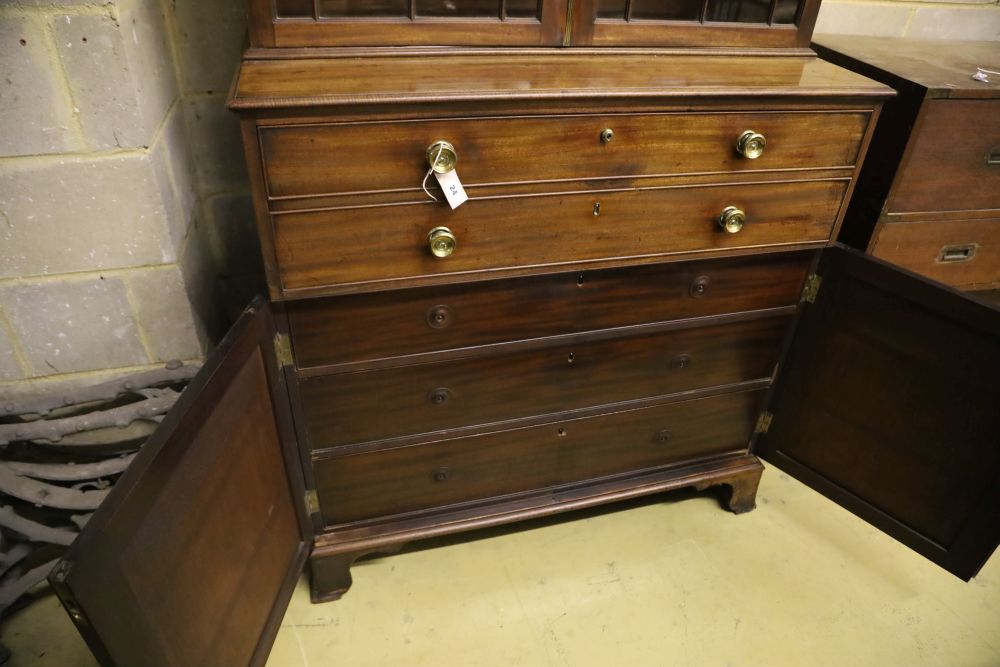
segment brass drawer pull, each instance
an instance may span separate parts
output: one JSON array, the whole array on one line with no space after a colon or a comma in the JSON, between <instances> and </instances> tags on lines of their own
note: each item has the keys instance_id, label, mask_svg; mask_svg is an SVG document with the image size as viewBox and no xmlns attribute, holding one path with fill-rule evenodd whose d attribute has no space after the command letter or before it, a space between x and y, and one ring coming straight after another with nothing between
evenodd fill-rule
<instances>
[{"instance_id":1,"label":"brass drawer pull","mask_svg":"<svg viewBox=\"0 0 1000 667\"><path fill-rule=\"evenodd\" d=\"M455 250L457 246L457 240L453 232L448 227L436 227L429 232L427 237L430 250L435 257L441 258L445 258L451 255Z\"/></svg>"},{"instance_id":2,"label":"brass drawer pull","mask_svg":"<svg viewBox=\"0 0 1000 667\"><path fill-rule=\"evenodd\" d=\"M742 230L746 220L746 215L744 211L735 206L727 206L722 212L718 219L718 223L726 232L734 234Z\"/></svg>"},{"instance_id":3,"label":"brass drawer pull","mask_svg":"<svg viewBox=\"0 0 1000 667\"><path fill-rule=\"evenodd\" d=\"M952 263L968 261L974 257L977 248L977 244L974 243L970 244L943 246L937 259L937 263Z\"/></svg>"},{"instance_id":4,"label":"brass drawer pull","mask_svg":"<svg viewBox=\"0 0 1000 667\"><path fill-rule=\"evenodd\" d=\"M737 152L744 157L748 159L755 159L763 155L766 143L766 139L763 135L752 130L746 130L741 134L736 143Z\"/></svg>"},{"instance_id":5,"label":"brass drawer pull","mask_svg":"<svg viewBox=\"0 0 1000 667\"><path fill-rule=\"evenodd\" d=\"M994 148L987 154L986 159L986 163L989 165L1000 165L1000 148Z\"/></svg>"},{"instance_id":6,"label":"brass drawer pull","mask_svg":"<svg viewBox=\"0 0 1000 667\"><path fill-rule=\"evenodd\" d=\"M604 128L600 134L600 138L602 143L607 144L611 142L614 138L614 133L613 129L609 128Z\"/></svg>"},{"instance_id":7,"label":"brass drawer pull","mask_svg":"<svg viewBox=\"0 0 1000 667\"><path fill-rule=\"evenodd\" d=\"M457 162L457 152L452 144L443 140L437 140L428 146L426 150L426 157L429 168L435 172L445 174L455 169Z\"/></svg>"}]
</instances>

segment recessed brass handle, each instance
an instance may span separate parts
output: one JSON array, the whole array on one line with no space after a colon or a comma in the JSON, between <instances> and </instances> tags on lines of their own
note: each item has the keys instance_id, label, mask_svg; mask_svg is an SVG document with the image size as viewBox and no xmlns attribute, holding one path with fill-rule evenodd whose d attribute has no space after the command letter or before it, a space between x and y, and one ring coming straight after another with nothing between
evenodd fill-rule
<instances>
[{"instance_id":1,"label":"recessed brass handle","mask_svg":"<svg viewBox=\"0 0 1000 667\"><path fill-rule=\"evenodd\" d=\"M457 152L452 144L443 140L437 140L428 146L426 150L426 157L429 168L438 173L447 173L455 169L457 162Z\"/></svg>"},{"instance_id":2,"label":"recessed brass handle","mask_svg":"<svg viewBox=\"0 0 1000 667\"><path fill-rule=\"evenodd\" d=\"M733 234L738 233L744 226L746 219L746 215L744 211L734 206L727 206L722 212L718 219L719 225L726 231Z\"/></svg>"},{"instance_id":3,"label":"recessed brass handle","mask_svg":"<svg viewBox=\"0 0 1000 667\"><path fill-rule=\"evenodd\" d=\"M448 227L436 227L429 232L427 237L430 250L435 257L441 258L445 258L451 255L455 250L457 246L457 240L453 232Z\"/></svg>"},{"instance_id":4,"label":"recessed brass handle","mask_svg":"<svg viewBox=\"0 0 1000 667\"><path fill-rule=\"evenodd\" d=\"M766 139L763 135L752 130L746 130L740 136L737 141L736 146L737 152L744 157L748 159L755 159L763 155L766 143Z\"/></svg>"}]
</instances>

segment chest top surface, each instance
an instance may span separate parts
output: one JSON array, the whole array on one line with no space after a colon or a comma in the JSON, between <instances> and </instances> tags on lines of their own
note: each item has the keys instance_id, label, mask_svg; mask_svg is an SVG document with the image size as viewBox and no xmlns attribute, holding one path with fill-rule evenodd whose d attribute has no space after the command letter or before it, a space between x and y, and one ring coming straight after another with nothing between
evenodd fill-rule
<instances>
[{"instance_id":1,"label":"chest top surface","mask_svg":"<svg viewBox=\"0 0 1000 667\"><path fill-rule=\"evenodd\" d=\"M926 40L838 35L818 35L814 41L822 53L828 51L872 68L873 74L881 72L928 89L932 97L973 98L1000 99L1000 74L987 74L988 81L972 79L978 68L1000 73L1000 42L972 42L949 40Z\"/></svg>"}]
</instances>

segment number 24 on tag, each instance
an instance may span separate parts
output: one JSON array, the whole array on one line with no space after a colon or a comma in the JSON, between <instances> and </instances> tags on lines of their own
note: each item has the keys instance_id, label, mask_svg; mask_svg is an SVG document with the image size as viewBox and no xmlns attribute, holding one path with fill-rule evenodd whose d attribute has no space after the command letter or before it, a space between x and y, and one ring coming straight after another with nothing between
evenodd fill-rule
<instances>
[{"instance_id":1,"label":"number 24 on tag","mask_svg":"<svg viewBox=\"0 0 1000 667\"><path fill-rule=\"evenodd\" d=\"M469 199L458 176L457 170L453 170L442 174L435 172L435 176L451 208L455 209Z\"/></svg>"}]
</instances>

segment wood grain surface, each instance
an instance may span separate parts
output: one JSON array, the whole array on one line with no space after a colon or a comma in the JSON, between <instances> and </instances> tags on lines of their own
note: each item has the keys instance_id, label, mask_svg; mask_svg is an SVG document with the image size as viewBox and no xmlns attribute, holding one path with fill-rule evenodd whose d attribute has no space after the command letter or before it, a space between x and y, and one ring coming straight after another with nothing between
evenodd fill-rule
<instances>
[{"instance_id":1,"label":"wood grain surface","mask_svg":"<svg viewBox=\"0 0 1000 667\"><path fill-rule=\"evenodd\" d=\"M457 171L465 186L535 181L773 170L854 167L869 113L775 112L748 113L630 114L434 120L430 121L355 123L260 127L259 132L269 198L397 190L419 191L427 170L426 149L436 139L452 142L458 155ZM768 141L763 157L751 160L736 153L736 140L746 129L762 133ZM606 127L614 132L613 140L604 144L599 136Z\"/></svg>"},{"instance_id":2,"label":"wood grain surface","mask_svg":"<svg viewBox=\"0 0 1000 667\"><path fill-rule=\"evenodd\" d=\"M750 391L519 429L314 462L317 484L327 523L331 525L393 515L490 497L678 463L695 458L746 451L763 392Z\"/></svg>"}]
</instances>

